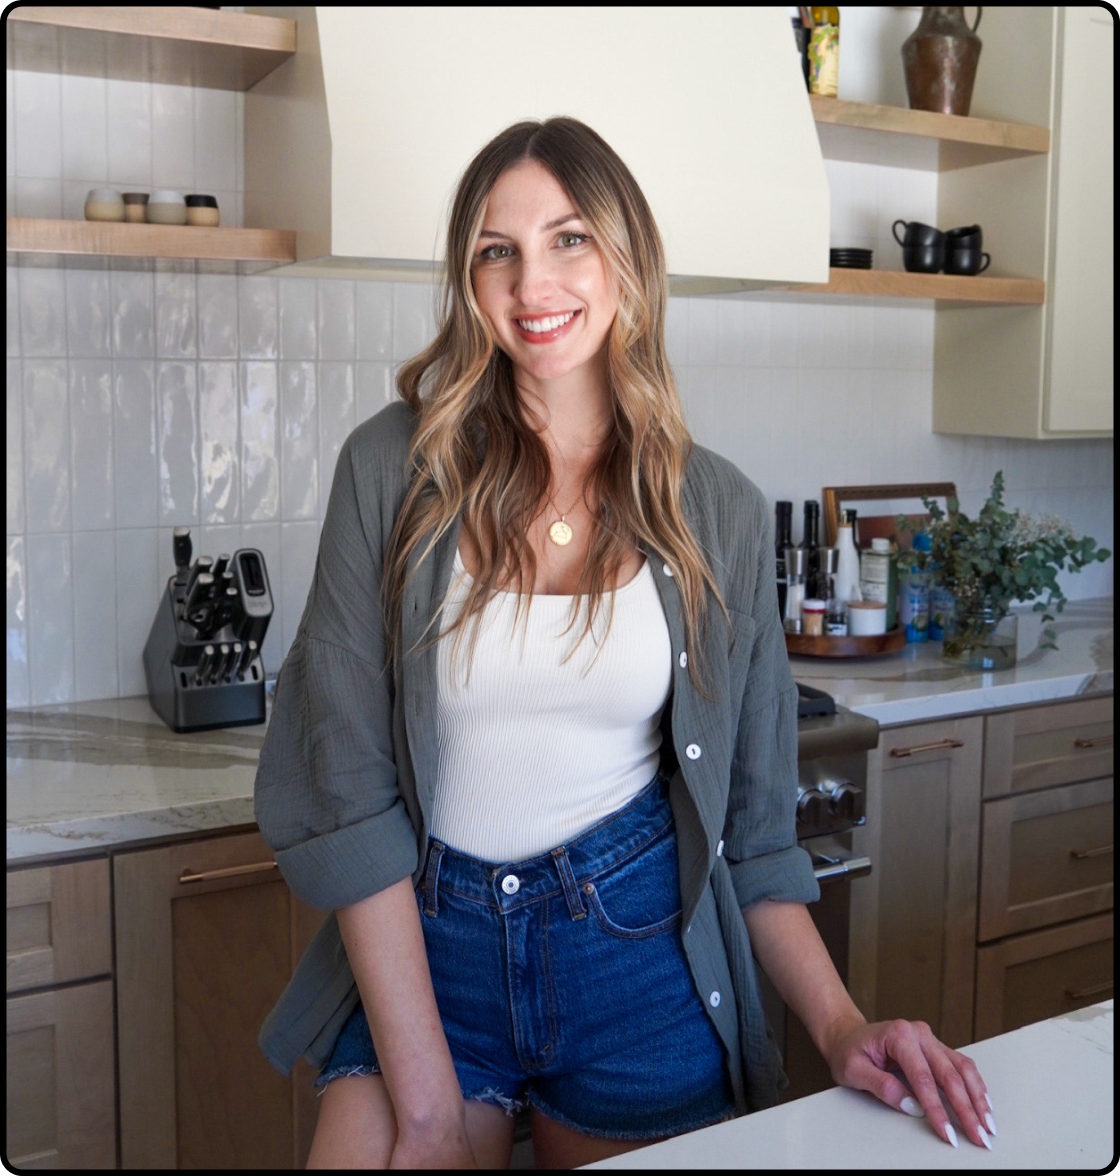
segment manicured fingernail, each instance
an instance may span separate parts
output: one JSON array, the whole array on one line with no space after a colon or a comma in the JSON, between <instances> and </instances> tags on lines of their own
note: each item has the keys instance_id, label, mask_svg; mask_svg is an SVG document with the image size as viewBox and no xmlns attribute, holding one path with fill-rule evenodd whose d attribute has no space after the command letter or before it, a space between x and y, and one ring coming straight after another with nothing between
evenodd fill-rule
<instances>
[{"instance_id":1,"label":"manicured fingernail","mask_svg":"<svg viewBox=\"0 0 1120 1176\"><path fill-rule=\"evenodd\" d=\"M989 1109L994 1112L994 1108L989 1094L985 1091L985 1098L988 1104Z\"/></svg>"},{"instance_id":2,"label":"manicured fingernail","mask_svg":"<svg viewBox=\"0 0 1120 1176\"><path fill-rule=\"evenodd\" d=\"M992 1150L992 1145L987 1134L982 1127L978 1127L978 1131L981 1141L988 1150Z\"/></svg>"},{"instance_id":3,"label":"manicured fingernail","mask_svg":"<svg viewBox=\"0 0 1120 1176\"><path fill-rule=\"evenodd\" d=\"M945 1132L946 1140L955 1148L959 1147L959 1145L955 1131L951 1124L947 1122L945 1125Z\"/></svg>"},{"instance_id":4,"label":"manicured fingernail","mask_svg":"<svg viewBox=\"0 0 1120 1176\"><path fill-rule=\"evenodd\" d=\"M993 1137L998 1135L992 1115L989 1113L985 1113L985 1120L988 1130Z\"/></svg>"},{"instance_id":5,"label":"manicured fingernail","mask_svg":"<svg viewBox=\"0 0 1120 1176\"><path fill-rule=\"evenodd\" d=\"M916 1117L924 1117L925 1113L923 1109L917 1101L912 1097L906 1096L899 1105L899 1109L911 1116Z\"/></svg>"}]
</instances>

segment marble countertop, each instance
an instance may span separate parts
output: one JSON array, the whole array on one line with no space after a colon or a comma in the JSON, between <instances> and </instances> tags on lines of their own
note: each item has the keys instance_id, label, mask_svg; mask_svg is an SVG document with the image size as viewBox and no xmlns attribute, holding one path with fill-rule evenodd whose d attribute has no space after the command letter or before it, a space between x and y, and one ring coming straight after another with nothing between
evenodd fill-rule
<instances>
[{"instance_id":1,"label":"marble countertop","mask_svg":"<svg viewBox=\"0 0 1120 1176\"><path fill-rule=\"evenodd\" d=\"M969 1142L955 1122L960 1146L952 1148L935 1134L925 1119L910 1118L863 1092L836 1088L587 1166L596 1169L664 1170L699 1169L925 1169L1087 1169L1106 1172L1114 1165L1114 1002L1110 1000L961 1048L977 1064L989 1092L997 1131L990 1152Z\"/></svg>"},{"instance_id":2,"label":"marble countertop","mask_svg":"<svg viewBox=\"0 0 1120 1176\"><path fill-rule=\"evenodd\" d=\"M265 724L190 734L174 734L141 697L15 710L7 712L7 859L11 864L59 854L88 853L163 837L220 831L253 823L252 792ZM942 662L938 645L912 646L892 657L857 660L791 658L796 679L829 692L843 705L887 725L1113 690L1113 639L1112 600L1070 604L1056 626L1060 652L1035 650L1022 656L1014 669L997 673L966 672Z\"/></svg>"},{"instance_id":3,"label":"marble countertop","mask_svg":"<svg viewBox=\"0 0 1120 1176\"><path fill-rule=\"evenodd\" d=\"M790 657L795 680L830 693L838 703L887 726L1113 691L1113 599L1070 602L1054 624L1058 650L1037 648L1042 616L1028 610L1020 613L1019 657L1014 668L996 672L966 670L942 660L940 643L911 644L894 655L855 659Z\"/></svg>"}]
</instances>

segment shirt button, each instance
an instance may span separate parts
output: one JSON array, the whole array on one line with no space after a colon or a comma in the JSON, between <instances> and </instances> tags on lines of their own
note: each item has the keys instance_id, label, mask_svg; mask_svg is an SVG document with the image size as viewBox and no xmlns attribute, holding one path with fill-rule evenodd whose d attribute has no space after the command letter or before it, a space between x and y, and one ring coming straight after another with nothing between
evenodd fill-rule
<instances>
[{"instance_id":1,"label":"shirt button","mask_svg":"<svg viewBox=\"0 0 1120 1176\"><path fill-rule=\"evenodd\" d=\"M715 991L710 994L709 1001L711 1007L715 1008L719 1006L721 999L720 992Z\"/></svg>"},{"instance_id":2,"label":"shirt button","mask_svg":"<svg viewBox=\"0 0 1120 1176\"><path fill-rule=\"evenodd\" d=\"M512 874L506 876L502 881L501 886L503 891L508 895L513 895L517 893L520 887L520 883L518 878Z\"/></svg>"},{"instance_id":3,"label":"shirt button","mask_svg":"<svg viewBox=\"0 0 1120 1176\"><path fill-rule=\"evenodd\" d=\"M688 745L686 748L686 756L692 760L697 760L702 754L699 745L693 743Z\"/></svg>"},{"instance_id":4,"label":"shirt button","mask_svg":"<svg viewBox=\"0 0 1120 1176\"><path fill-rule=\"evenodd\" d=\"M673 576L673 571L667 563L663 565L663 571L666 576L671 577Z\"/></svg>"},{"instance_id":5,"label":"shirt button","mask_svg":"<svg viewBox=\"0 0 1120 1176\"><path fill-rule=\"evenodd\" d=\"M722 839L718 843L716 851L717 857L722 856L724 848L725 843Z\"/></svg>"},{"instance_id":6,"label":"shirt button","mask_svg":"<svg viewBox=\"0 0 1120 1176\"><path fill-rule=\"evenodd\" d=\"M688 656L686 652L681 652L679 656L679 664L681 668L686 668L688 661Z\"/></svg>"}]
</instances>

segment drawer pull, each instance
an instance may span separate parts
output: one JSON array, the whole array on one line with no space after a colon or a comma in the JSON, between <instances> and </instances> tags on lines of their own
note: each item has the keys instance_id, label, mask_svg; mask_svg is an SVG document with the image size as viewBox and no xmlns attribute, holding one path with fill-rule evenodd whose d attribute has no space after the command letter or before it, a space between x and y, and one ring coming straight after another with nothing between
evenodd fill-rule
<instances>
[{"instance_id":1,"label":"drawer pull","mask_svg":"<svg viewBox=\"0 0 1120 1176\"><path fill-rule=\"evenodd\" d=\"M1113 845L1107 845L1088 850L1070 850L1070 856L1075 859L1082 860L1102 856L1113 853Z\"/></svg>"},{"instance_id":2,"label":"drawer pull","mask_svg":"<svg viewBox=\"0 0 1120 1176\"><path fill-rule=\"evenodd\" d=\"M182 884L201 882L273 870L277 868L277 864L274 860L239 866L211 870L197 873L186 869L182 872L178 880Z\"/></svg>"},{"instance_id":3,"label":"drawer pull","mask_svg":"<svg viewBox=\"0 0 1120 1176\"><path fill-rule=\"evenodd\" d=\"M1074 746L1079 749L1090 749L1098 747L1112 746L1113 742L1113 734L1109 734L1091 738L1078 738L1074 740Z\"/></svg>"},{"instance_id":4,"label":"drawer pull","mask_svg":"<svg viewBox=\"0 0 1120 1176\"><path fill-rule=\"evenodd\" d=\"M961 741L950 738L946 738L933 743L903 748L891 748L890 757L901 758L908 757L914 754L930 751L960 748L965 744Z\"/></svg>"},{"instance_id":5,"label":"drawer pull","mask_svg":"<svg viewBox=\"0 0 1120 1176\"><path fill-rule=\"evenodd\" d=\"M1114 985L1112 981L1109 981L1076 991L1065 989L1065 994L1068 999L1073 1000L1079 1000L1099 995L1112 991Z\"/></svg>"}]
</instances>

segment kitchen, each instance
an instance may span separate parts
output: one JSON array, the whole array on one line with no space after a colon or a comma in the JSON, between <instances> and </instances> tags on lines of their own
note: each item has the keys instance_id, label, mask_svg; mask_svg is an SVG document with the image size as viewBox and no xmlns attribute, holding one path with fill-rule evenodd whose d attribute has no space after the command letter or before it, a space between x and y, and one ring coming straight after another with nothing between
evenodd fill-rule
<instances>
[{"instance_id":1,"label":"kitchen","mask_svg":"<svg viewBox=\"0 0 1120 1176\"><path fill-rule=\"evenodd\" d=\"M190 526L196 555L251 548L262 552L270 577L274 610L260 653L267 672L274 675L293 638L307 592L334 463L347 434L391 398L394 369L426 343L435 329L430 285L401 277L276 276L246 263L43 254L26 251L8 257L8 707L35 708L146 696L142 651L171 561L173 528ZM693 436L737 463L774 501L818 498L827 486L953 481L967 510L981 503L996 470L1004 470L1010 505L1056 514L1104 546L1113 547L1111 419L1091 436L1032 438L935 430L938 313L931 299L745 294L671 298L668 347ZM87 190L100 185L213 193L226 226L242 225L249 196L246 94L232 90L8 68L8 217L80 219ZM850 131L835 135L817 166L827 178L829 244L873 249L876 269L900 268L890 224L899 217L949 227L938 208L946 175L905 135L918 166L903 166L878 138L869 153ZM897 49L916 25L916 9L845 8L840 99L898 107L908 105ZM1108 653L1096 689L1111 694L1111 560L1062 581L1071 602L1105 602ZM248 729L226 732L212 754L213 766L249 774L253 742ZM997 78L999 10L989 9L973 114L983 115L984 84ZM1042 269L1017 269L1002 261L1016 246L990 217L983 218L994 274L1037 278ZM244 808L217 795L206 799L218 813L193 828L214 829L245 823ZM167 826L158 812L132 826L129 842L156 839ZM15 856L33 862L60 849L49 837ZM1007 309L972 306L967 313L982 324ZM1047 123L1044 113L1004 114L1013 121ZM881 719L882 724L938 717L928 712ZM1063 648L1076 645L1076 626L1058 639ZM797 672L820 685L817 665Z\"/></svg>"}]
</instances>

